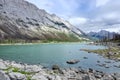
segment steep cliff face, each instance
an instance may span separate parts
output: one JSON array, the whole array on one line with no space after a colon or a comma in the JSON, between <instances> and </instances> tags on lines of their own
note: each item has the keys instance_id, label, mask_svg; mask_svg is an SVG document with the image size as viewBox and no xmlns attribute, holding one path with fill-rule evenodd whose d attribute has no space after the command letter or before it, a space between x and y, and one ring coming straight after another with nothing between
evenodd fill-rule
<instances>
[{"instance_id":1,"label":"steep cliff face","mask_svg":"<svg viewBox=\"0 0 120 80\"><path fill-rule=\"evenodd\" d=\"M18 39L39 40L58 40L81 39L80 36L80 35L84 34L81 31L73 26L68 22L60 18L53 14L49 14L44 10L38 8L34 5L26 1L22 0L0 0L0 39Z\"/></svg>"}]
</instances>

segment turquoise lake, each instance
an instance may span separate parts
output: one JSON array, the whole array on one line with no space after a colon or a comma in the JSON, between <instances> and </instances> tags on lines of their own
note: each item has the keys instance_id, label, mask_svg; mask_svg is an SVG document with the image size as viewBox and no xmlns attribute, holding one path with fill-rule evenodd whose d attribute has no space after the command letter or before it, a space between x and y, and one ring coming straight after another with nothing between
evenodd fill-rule
<instances>
[{"instance_id":1,"label":"turquoise lake","mask_svg":"<svg viewBox=\"0 0 120 80\"><path fill-rule=\"evenodd\" d=\"M101 49L108 48L104 46L88 45L85 43L51 43L49 44L41 44L25 45L1 45L0 48L0 57L1 59L13 61L13 60L17 62L21 62L31 64L41 64L41 65L46 67L51 68L52 65L57 64L62 68L75 67L81 67L85 69L91 68L96 70L100 70L106 72L120 72L120 68L114 67L114 65L120 65L120 62L115 62L115 61L104 58L101 56L97 54L93 53L88 53L84 51L80 51L80 49ZM80 61L79 63L75 64L68 64L65 62L72 59L79 59ZM100 61L101 64L105 63L111 68L100 67L102 66L96 65L98 64L97 61ZM104 62L107 61L111 61L111 63L106 63ZM88 59L84 59L84 57L88 57Z\"/></svg>"}]
</instances>

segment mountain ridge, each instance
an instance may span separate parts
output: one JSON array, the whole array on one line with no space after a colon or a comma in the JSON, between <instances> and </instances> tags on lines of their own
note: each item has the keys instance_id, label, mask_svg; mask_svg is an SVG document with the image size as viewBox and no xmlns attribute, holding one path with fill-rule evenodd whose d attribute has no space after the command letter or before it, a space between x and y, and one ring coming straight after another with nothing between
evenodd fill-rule
<instances>
[{"instance_id":1,"label":"mountain ridge","mask_svg":"<svg viewBox=\"0 0 120 80\"><path fill-rule=\"evenodd\" d=\"M76 40L80 40L83 38L79 37L84 34L82 31L72 25L67 21L64 20L60 18L54 14L50 14L45 11L45 10L37 8L36 6L31 3L28 2L24 0L1 0L0 3L0 38L1 40L6 39L20 39L27 40L25 39L32 40L60 40L58 41L67 40L72 39L72 41Z\"/></svg>"},{"instance_id":2,"label":"mountain ridge","mask_svg":"<svg viewBox=\"0 0 120 80\"><path fill-rule=\"evenodd\" d=\"M115 32L111 32L106 30L102 30L98 32L90 32L86 34L90 37L91 37L102 40L102 39L106 38L109 39L113 39L114 37L114 35L119 34Z\"/></svg>"}]
</instances>

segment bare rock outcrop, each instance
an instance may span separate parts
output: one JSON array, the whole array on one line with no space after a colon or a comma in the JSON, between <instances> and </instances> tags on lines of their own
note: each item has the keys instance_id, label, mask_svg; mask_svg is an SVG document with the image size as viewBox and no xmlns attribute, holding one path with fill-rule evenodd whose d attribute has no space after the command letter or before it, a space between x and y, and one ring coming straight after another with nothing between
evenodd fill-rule
<instances>
[{"instance_id":1,"label":"bare rock outcrop","mask_svg":"<svg viewBox=\"0 0 120 80\"><path fill-rule=\"evenodd\" d=\"M36 6L24 0L0 0L0 39L21 39L26 40L24 39L33 40L66 40L76 39L80 40L82 38L79 36L83 35L83 32L69 23L69 22L64 20L60 18L54 14L50 14L45 11L45 10L37 8Z\"/></svg>"}]
</instances>

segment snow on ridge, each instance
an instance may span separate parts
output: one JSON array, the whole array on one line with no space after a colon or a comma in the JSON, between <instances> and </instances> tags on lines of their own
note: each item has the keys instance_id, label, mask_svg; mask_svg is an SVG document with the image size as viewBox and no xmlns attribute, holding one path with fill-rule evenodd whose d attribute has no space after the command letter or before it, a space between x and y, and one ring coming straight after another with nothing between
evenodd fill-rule
<instances>
[{"instance_id":1,"label":"snow on ridge","mask_svg":"<svg viewBox=\"0 0 120 80\"><path fill-rule=\"evenodd\" d=\"M106 31L113 32L120 33L120 27L118 28L113 28L115 27L111 28L105 29Z\"/></svg>"}]
</instances>

